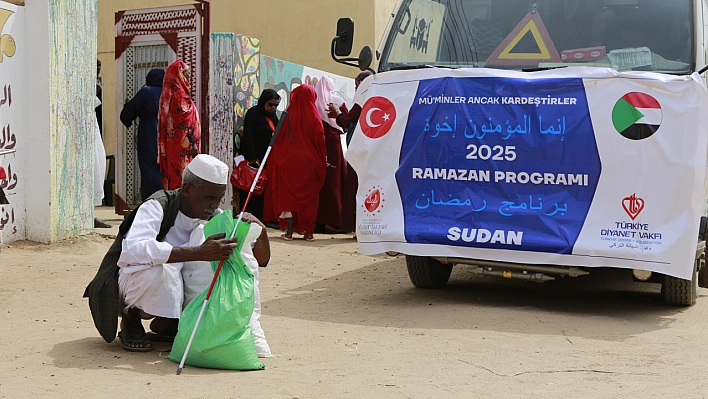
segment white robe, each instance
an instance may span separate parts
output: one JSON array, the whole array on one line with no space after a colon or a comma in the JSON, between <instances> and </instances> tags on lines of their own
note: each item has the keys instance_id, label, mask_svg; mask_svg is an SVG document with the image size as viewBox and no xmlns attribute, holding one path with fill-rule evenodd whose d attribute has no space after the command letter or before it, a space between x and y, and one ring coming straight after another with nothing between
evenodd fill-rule
<instances>
[{"instance_id":1,"label":"white robe","mask_svg":"<svg viewBox=\"0 0 708 399\"><path fill-rule=\"evenodd\" d=\"M100 131L100 128L96 117L94 114L94 122L93 126L94 134L94 200L93 202L94 206L101 206L104 195L104 183L106 171L106 155L104 146ZM101 104L100 100L96 99L96 107Z\"/></svg>"},{"instance_id":2,"label":"white robe","mask_svg":"<svg viewBox=\"0 0 708 399\"><path fill-rule=\"evenodd\" d=\"M168 318L180 318L184 294L184 287L181 271L183 262L167 263L173 247L188 246L191 233L200 223L200 219L189 218L179 211L174 225L168 232L163 242L158 242L156 238L159 232L163 217L163 209L156 200L149 200L139 207L133 223L122 241L122 251L117 264L120 268L119 275L119 290L127 311L131 307L136 307L153 316Z\"/></svg>"}]
</instances>

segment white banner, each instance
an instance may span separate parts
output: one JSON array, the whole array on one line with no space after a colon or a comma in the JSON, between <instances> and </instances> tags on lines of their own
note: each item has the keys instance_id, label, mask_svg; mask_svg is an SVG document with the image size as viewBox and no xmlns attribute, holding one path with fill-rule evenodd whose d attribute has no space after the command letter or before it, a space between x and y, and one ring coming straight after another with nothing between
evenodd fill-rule
<instances>
[{"instance_id":1,"label":"white banner","mask_svg":"<svg viewBox=\"0 0 708 399\"><path fill-rule=\"evenodd\" d=\"M708 122L708 94L696 75L683 77L641 72L620 73L601 68L568 68L532 73L485 69L423 70L382 73L366 80L357 94L363 111L346 157L359 175L357 234L362 254L396 251L412 255L457 257L522 263L641 269L691 279L700 218L703 214Z\"/></svg>"}]
</instances>

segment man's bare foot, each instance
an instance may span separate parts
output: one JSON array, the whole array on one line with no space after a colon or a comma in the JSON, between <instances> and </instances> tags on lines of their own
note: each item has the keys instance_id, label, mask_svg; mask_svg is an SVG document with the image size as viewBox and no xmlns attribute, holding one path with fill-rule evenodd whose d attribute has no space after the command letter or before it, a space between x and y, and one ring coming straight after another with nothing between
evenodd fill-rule
<instances>
[{"instance_id":1,"label":"man's bare foot","mask_svg":"<svg viewBox=\"0 0 708 399\"><path fill-rule=\"evenodd\" d=\"M141 321L140 313L140 309L136 308L131 308L127 314L124 314L121 323L121 330L118 334L121 341L121 345L124 350L132 352L148 352L152 350L152 347L147 337Z\"/></svg>"}]
</instances>

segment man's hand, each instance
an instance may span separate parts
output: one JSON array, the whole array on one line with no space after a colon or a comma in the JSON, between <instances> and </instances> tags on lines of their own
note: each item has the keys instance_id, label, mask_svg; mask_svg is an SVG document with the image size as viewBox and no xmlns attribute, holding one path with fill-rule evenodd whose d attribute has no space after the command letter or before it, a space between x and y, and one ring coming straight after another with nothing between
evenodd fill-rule
<instances>
[{"instance_id":1,"label":"man's hand","mask_svg":"<svg viewBox=\"0 0 708 399\"><path fill-rule=\"evenodd\" d=\"M235 238L231 239L225 239L226 233L222 233L209 236L204 243L199 246L185 247L173 247L167 263L171 263L193 261L219 261L228 259L233 251L237 246L237 241Z\"/></svg>"},{"instance_id":2,"label":"man's hand","mask_svg":"<svg viewBox=\"0 0 708 399\"><path fill-rule=\"evenodd\" d=\"M203 244L199 247L201 260L206 261L226 260L231 256L233 249L237 247L237 242L236 238L230 239L225 238L226 234L224 233L220 233L208 237Z\"/></svg>"},{"instance_id":3,"label":"man's hand","mask_svg":"<svg viewBox=\"0 0 708 399\"><path fill-rule=\"evenodd\" d=\"M243 212L242 221L251 224L255 223L259 225L264 229L266 229L266 226L257 218L251 214L247 212Z\"/></svg>"},{"instance_id":4,"label":"man's hand","mask_svg":"<svg viewBox=\"0 0 708 399\"><path fill-rule=\"evenodd\" d=\"M340 111L335 104L331 103L328 104L328 109L326 110L329 118L335 118L339 115Z\"/></svg>"}]
</instances>

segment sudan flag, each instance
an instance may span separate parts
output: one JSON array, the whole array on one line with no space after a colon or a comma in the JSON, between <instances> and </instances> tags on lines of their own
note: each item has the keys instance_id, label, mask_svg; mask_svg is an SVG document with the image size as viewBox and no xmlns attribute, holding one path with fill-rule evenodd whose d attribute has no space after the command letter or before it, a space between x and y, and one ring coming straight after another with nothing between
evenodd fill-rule
<instances>
[{"instance_id":1,"label":"sudan flag","mask_svg":"<svg viewBox=\"0 0 708 399\"><path fill-rule=\"evenodd\" d=\"M662 120L662 112L661 107L657 100L651 96L643 93L635 92L630 92L618 100L613 109L612 114L612 119L614 127L623 137L634 140L639 140L647 138L654 134L660 127Z\"/></svg>"}]
</instances>

